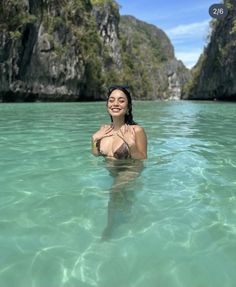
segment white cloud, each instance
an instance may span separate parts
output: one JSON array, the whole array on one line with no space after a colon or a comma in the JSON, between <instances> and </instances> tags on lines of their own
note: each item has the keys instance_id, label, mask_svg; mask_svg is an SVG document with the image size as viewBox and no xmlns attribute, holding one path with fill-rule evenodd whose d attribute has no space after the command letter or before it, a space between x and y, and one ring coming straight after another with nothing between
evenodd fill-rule
<instances>
[{"instance_id":1,"label":"white cloud","mask_svg":"<svg viewBox=\"0 0 236 287\"><path fill-rule=\"evenodd\" d=\"M199 58L199 57L203 50L204 42L206 42L206 34L210 32L209 25L209 20L205 20L200 22L196 22L184 25L179 25L173 28L169 29L165 31L173 44L174 44L175 48L175 54L176 58L181 60L185 65L186 67L191 68L195 65Z\"/></svg>"},{"instance_id":2,"label":"white cloud","mask_svg":"<svg viewBox=\"0 0 236 287\"><path fill-rule=\"evenodd\" d=\"M167 34L171 39L191 37L202 36L206 35L205 34L208 30L209 24L209 20L205 20L201 22L197 22L184 25L179 25L173 28L169 29L165 31Z\"/></svg>"},{"instance_id":3,"label":"white cloud","mask_svg":"<svg viewBox=\"0 0 236 287\"><path fill-rule=\"evenodd\" d=\"M186 67L191 68L195 65L199 58L199 57L203 51L202 49L197 49L190 52L188 51L176 52L176 58L180 60L184 63Z\"/></svg>"}]
</instances>

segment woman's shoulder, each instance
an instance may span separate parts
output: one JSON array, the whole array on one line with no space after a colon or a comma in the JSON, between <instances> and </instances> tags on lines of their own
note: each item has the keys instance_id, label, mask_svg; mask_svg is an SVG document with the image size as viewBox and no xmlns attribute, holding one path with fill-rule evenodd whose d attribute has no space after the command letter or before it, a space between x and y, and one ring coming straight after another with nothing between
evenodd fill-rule
<instances>
[{"instance_id":1,"label":"woman's shoulder","mask_svg":"<svg viewBox=\"0 0 236 287\"><path fill-rule=\"evenodd\" d=\"M136 133L137 132L143 132L144 130L145 129L141 126L137 124L135 125L131 125L131 127L133 127Z\"/></svg>"}]
</instances>

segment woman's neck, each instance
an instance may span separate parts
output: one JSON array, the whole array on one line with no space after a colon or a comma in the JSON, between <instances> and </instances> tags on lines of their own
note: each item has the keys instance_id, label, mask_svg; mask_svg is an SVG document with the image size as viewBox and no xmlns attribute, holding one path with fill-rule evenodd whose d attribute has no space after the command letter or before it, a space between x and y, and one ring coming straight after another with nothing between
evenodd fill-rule
<instances>
[{"instance_id":1,"label":"woman's neck","mask_svg":"<svg viewBox=\"0 0 236 287\"><path fill-rule=\"evenodd\" d=\"M125 124L124 119L125 118L113 118L113 123L114 131L117 131L118 130Z\"/></svg>"}]
</instances>

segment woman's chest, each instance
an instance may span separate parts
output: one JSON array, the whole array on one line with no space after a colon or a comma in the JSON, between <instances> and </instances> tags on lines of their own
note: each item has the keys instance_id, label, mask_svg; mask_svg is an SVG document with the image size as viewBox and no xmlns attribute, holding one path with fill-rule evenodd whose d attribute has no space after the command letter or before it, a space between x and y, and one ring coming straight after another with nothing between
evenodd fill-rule
<instances>
[{"instance_id":1,"label":"woman's chest","mask_svg":"<svg viewBox=\"0 0 236 287\"><path fill-rule=\"evenodd\" d=\"M106 137L101 140L100 145L100 151L105 155L113 157L114 156L114 152L123 144L123 140L121 138L114 136L110 136L112 137Z\"/></svg>"}]
</instances>

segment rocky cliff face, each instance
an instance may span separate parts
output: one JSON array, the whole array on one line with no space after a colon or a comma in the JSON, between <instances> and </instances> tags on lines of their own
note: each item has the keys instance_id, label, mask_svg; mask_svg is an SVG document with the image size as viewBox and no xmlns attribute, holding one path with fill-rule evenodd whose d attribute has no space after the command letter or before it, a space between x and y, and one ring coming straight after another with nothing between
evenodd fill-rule
<instances>
[{"instance_id":1,"label":"rocky cliff face","mask_svg":"<svg viewBox=\"0 0 236 287\"><path fill-rule=\"evenodd\" d=\"M200 58L193 70L193 78L185 88L185 92L184 99L197 99L210 100L214 99L219 100L236 100L236 56L235 52L236 48L236 4L235 0L228 0L223 2L229 10L228 16L223 20L213 20L211 24L212 26L212 32L209 44Z\"/></svg>"},{"instance_id":2,"label":"rocky cliff face","mask_svg":"<svg viewBox=\"0 0 236 287\"><path fill-rule=\"evenodd\" d=\"M2 4L3 16L5 13L6 21L1 21L0 56L1 81L0 90L1 97L3 101L66 100L71 100L95 98L99 98L101 91L101 44L97 33L95 20L91 17L92 6L90 1L64 1L60 0L42 1L31 0L27 1L19 1L14 11L14 6L9 4L14 2L9 1L8 6ZM20 17L16 14L20 12ZM17 25L12 25L17 21Z\"/></svg>"},{"instance_id":3,"label":"rocky cliff face","mask_svg":"<svg viewBox=\"0 0 236 287\"><path fill-rule=\"evenodd\" d=\"M106 56L110 57L110 62L114 62L115 66L114 68L121 69L122 64L121 55L121 49L119 41L119 25L120 17L118 7L115 3L107 2L101 2L101 3L93 5L92 14L95 18L98 32L102 43L107 54ZM108 63L104 63L105 67L109 66Z\"/></svg>"},{"instance_id":4,"label":"rocky cliff face","mask_svg":"<svg viewBox=\"0 0 236 287\"><path fill-rule=\"evenodd\" d=\"M183 84L189 79L190 75L189 70L186 69L182 62L175 59L173 46L164 32L156 27L139 20L131 16L122 16L119 27L122 49L123 68L125 71L124 81L131 82L138 98L153 99L179 99L181 95L181 91Z\"/></svg>"},{"instance_id":5,"label":"rocky cliff face","mask_svg":"<svg viewBox=\"0 0 236 287\"><path fill-rule=\"evenodd\" d=\"M0 101L68 101L98 99L104 99L107 86L117 83L131 85L136 98L146 99L167 98L179 98L183 84L189 77L189 73L182 63L175 59L172 45L164 33L160 29L142 22L132 17L120 17L118 6L114 0L36 0L24 0L16 1L11 0L0 3Z\"/></svg>"}]
</instances>

